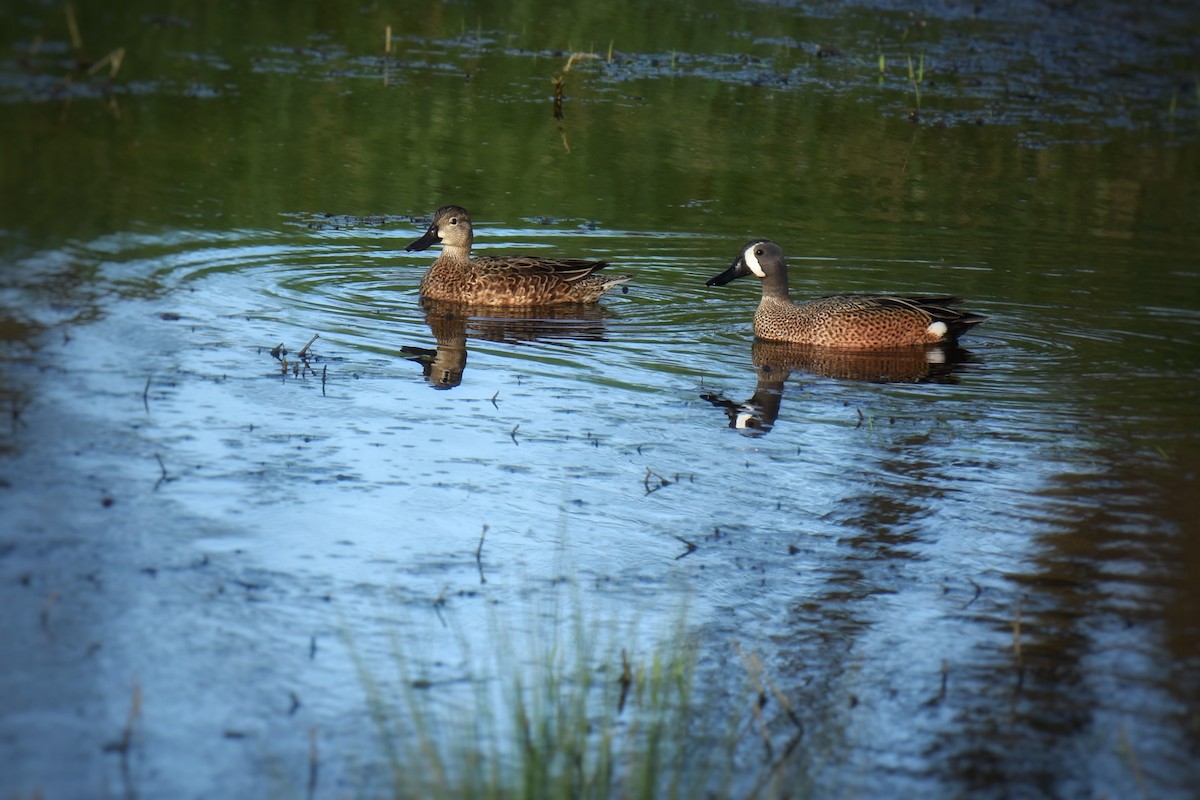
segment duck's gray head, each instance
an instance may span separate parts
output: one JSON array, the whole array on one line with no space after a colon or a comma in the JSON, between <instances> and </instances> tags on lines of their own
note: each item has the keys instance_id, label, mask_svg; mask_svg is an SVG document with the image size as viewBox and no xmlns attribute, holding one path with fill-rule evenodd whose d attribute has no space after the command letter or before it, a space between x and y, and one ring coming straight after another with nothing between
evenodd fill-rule
<instances>
[{"instance_id":1,"label":"duck's gray head","mask_svg":"<svg viewBox=\"0 0 1200 800\"><path fill-rule=\"evenodd\" d=\"M424 235L407 246L406 251L424 250L437 243L452 247L470 247L473 239L473 233L470 215L466 209L452 204L438 209L434 216L431 224Z\"/></svg>"},{"instance_id":2,"label":"duck's gray head","mask_svg":"<svg viewBox=\"0 0 1200 800\"><path fill-rule=\"evenodd\" d=\"M721 286L741 277L752 275L760 279L785 272L786 264L782 250L777 244L769 240L755 240L744 246L738 256L727 270L707 281L706 286Z\"/></svg>"}]
</instances>

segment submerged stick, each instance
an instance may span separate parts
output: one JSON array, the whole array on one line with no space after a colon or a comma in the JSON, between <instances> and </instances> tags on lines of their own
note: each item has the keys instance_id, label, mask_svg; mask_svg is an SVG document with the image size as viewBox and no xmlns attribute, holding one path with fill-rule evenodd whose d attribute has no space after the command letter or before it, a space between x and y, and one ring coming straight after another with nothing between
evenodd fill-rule
<instances>
[{"instance_id":1,"label":"submerged stick","mask_svg":"<svg viewBox=\"0 0 1200 800\"><path fill-rule=\"evenodd\" d=\"M673 482L655 472L650 468L647 468L647 472L643 479L643 483L647 494L649 494L671 484ZM650 480L652 477L657 478L659 482L657 485L652 486Z\"/></svg>"},{"instance_id":2,"label":"submerged stick","mask_svg":"<svg viewBox=\"0 0 1200 800\"><path fill-rule=\"evenodd\" d=\"M105 746L105 751L118 753L120 758L122 779L125 787L125 795L128 799L137 797L130 768L129 753L133 745L134 731L140 717L142 701L142 695L139 684L135 681L133 687L133 693L126 723L119 740Z\"/></svg>"},{"instance_id":3,"label":"submerged stick","mask_svg":"<svg viewBox=\"0 0 1200 800\"><path fill-rule=\"evenodd\" d=\"M1019 668L1023 665L1023 661L1021 637L1021 608L1019 604L1016 608L1014 619L1012 623L1013 639L1013 648L1014 658Z\"/></svg>"},{"instance_id":4,"label":"submerged stick","mask_svg":"<svg viewBox=\"0 0 1200 800\"><path fill-rule=\"evenodd\" d=\"M118 47L93 64L87 71L87 75L93 75L106 65L110 65L109 79L115 78L122 64L126 52L124 47Z\"/></svg>"},{"instance_id":5,"label":"submerged stick","mask_svg":"<svg viewBox=\"0 0 1200 800\"><path fill-rule=\"evenodd\" d=\"M734 648L741 660L755 688L756 701L752 704L752 713L759 729L761 735L768 760L773 759L773 751L765 720L763 718L762 710L767 701L766 692L759 679L762 669L761 664L753 654L747 655L741 648L739 642L735 640L733 644Z\"/></svg>"},{"instance_id":6,"label":"submerged stick","mask_svg":"<svg viewBox=\"0 0 1200 800\"><path fill-rule=\"evenodd\" d=\"M477 561L481 561L481 554L485 538L490 526L483 524L479 541L476 552L476 557Z\"/></svg>"},{"instance_id":7,"label":"submerged stick","mask_svg":"<svg viewBox=\"0 0 1200 800\"><path fill-rule=\"evenodd\" d=\"M317 730L314 725L310 730L309 774L308 778L307 793L307 797L311 800L315 797L319 770L319 764L317 742Z\"/></svg>"},{"instance_id":8,"label":"submerged stick","mask_svg":"<svg viewBox=\"0 0 1200 800\"><path fill-rule=\"evenodd\" d=\"M593 53L572 52L558 77L552 79L554 103L554 119L561 120L564 116L563 108L564 96L564 91L566 75L577 60L596 59L600 57Z\"/></svg>"},{"instance_id":9,"label":"submerged stick","mask_svg":"<svg viewBox=\"0 0 1200 800\"><path fill-rule=\"evenodd\" d=\"M70 2L64 8L72 49L78 52L82 47L82 41L73 6Z\"/></svg>"},{"instance_id":10,"label":"submerged stick","mask_svg":"<svg viewBox=\"0 0 1200 800\"><path fill-rule=\"evenodd\" d=\"M443 588L442 593L433 601L433 607L438 618L444 627L448 627L445 619L442 613L442 609L446 604L446 593L447 589Z\"/></svg>"},{"instance_id":11,"label":"submerged stick","mask_svg":"<svg viewBox=\"0 0 1200 800\"><path fill-rule=\"evenodd\" d=\"M39 616L40 626L46 634L48 638L53 638L52 634L49 627L49 620L51 611L57 603L61 596L60 592L56 591L52 591L47 597L42 606Z\"/></svg>"},{"instance_id":12,"label":"submerged stick","mask_svg":"<svg viewBox=\"0 0 1200 800\"><path fill-rule=\"evenodd\" d=\"M479 541L476 552L476 559L479 572L481 585L486 583L486 578L485 578L482 566L481 555L486 535L490 527L486 524L483 524Z\"/></svg>"},{"instance_id":13,"label":"submerged stick","mask_svg":"<svg viewBox=\"0 0 1200 800\"><path fill-rule=\"evenodd\" d=\"M1013 634L1013 649L1017 678L1010 706L1010 714L1015 714L1018 701L1022 693L1025 674L1021 638L1021 607L1018 602L1012 624Z\"/></svg>"},{"instance_id":14,"label":"submerged stick","mask_svg":"<svg viewBox=\"0 0 1200 800\"><path fill-rule=\"evenodd\" d=\"M163 460L159 454L155 453L155 457L160 467L161 472L161 476L156 482L154 488L155 492L164 482L167 482L171 480L165 467Z\"/></svg>"},{"instance_id":15,"label":"submerged stick","mask_svg":"<svg viewBox=\"0 0 1200 800\"><path fill-rule=\"evenodd\" d=\"M682 553L676 556L676 560L678 560L689 555L697 550L698 546L693 542L679 535L673 535L676 539L685 545L687 549Z\"/></svg>"},{"instance_id":16,"label":"submerged stick","mask_svg":"<svg viewBox=\"0 0 1200 800\"><path fill-rule=\"evenodd\" d=\"M631 666L624 647L621 651L622 665L622 673L619 679L621 690L618 705L618 715L622 712L626 703L627 697L633 681Z\"/></svg>"},{"instance_id":17,"label":"submerged stick","mask_svg":"<svg viewBox=\"0 0 1200 800\"><path fill-rule=\"evenodd\" d=\"M967 581L975 588L975 592L971 600L963 607L968 609L980 596L982 592L982 587L968 576Z\"/></svg>"},{"instance_id":18,"label":"submerged stick","mask_svg":"<svg viewBox=\"0 0 1200 800\"><path fill-rule=\"evenodd\" d=\"M313 334L313 335L303 348L297 354L299 358L303 359L305 356L310 346L319 338L319 334Z\"/></svg>"}]
</instances>

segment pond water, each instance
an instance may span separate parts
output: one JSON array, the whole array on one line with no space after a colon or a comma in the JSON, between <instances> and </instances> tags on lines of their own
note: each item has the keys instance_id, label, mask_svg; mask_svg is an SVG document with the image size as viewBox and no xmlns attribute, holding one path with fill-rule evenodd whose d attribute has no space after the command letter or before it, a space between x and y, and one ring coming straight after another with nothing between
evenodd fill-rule
<instances>
[{"instance_id":1,"label":"pond water","mask_svg":"<svg viewBox=\"0 0 1200 800\"><path fill-rule=\"evenodd\" d=\"M1191 796L1200 773L1200 264L1200 16L1192 2L1004 5L860 2L819 5L710 1L697 5L427 3L403 10L340 2L300 11L285 3L171 18L149 3L72 9L19 2L0 10L2 340L0 529L0 790L7 797L403 796L377 717L382 700L417 685L446 714L482 714L465 700L502 650L520 670L580 619L638 660L680 636L694 649L702 705L734 727L732 745L696 731L689 757L724 764L734 796ZM788 252L794 297L853 291L953 293L988 318L948 360L822 358L752 342L756 284L706 288L750 237L772 237ZM447 317L422 308L416 286L435 254L404 252L438 205L470 208L479 252L598 257L635 280L596 307Z\"/></svg>"}]
</instances>

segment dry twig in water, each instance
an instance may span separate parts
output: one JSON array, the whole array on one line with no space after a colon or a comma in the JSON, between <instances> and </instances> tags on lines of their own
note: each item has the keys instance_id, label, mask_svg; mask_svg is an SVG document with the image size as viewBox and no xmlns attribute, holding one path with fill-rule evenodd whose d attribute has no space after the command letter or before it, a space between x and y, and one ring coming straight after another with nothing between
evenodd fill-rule
<instances>
[{"instance_id":1,"label":"dry twig in water","mask_svg":"<svg viewBox=\"0 0 1200 800\"><path fill-rule=\"evenodd\" d=\"M766 723L763 717L762 710L766 705L768 699L767 688L785 714L796 727L796 731L788 740L779 758L772 766L772 773L781 766L799 743L804 733L804 725L786 697L770 679L757 656L743 652L739 643L735 641L734 646L755 686L757 699L753 709L755 718L759 724L768 760L773 759L773 751Z\"/></svg>"},{"instance_id":2,"label":"dry twig in water","mask_svg":"<svg viewBox=\"0 0 1200 800\"><path fill-rule=\"evenodd\" d=\"M576 61L580 60L600 58L596 54L592 53L573 52L569 57L560 74L552 80L554 101L554 117L558 120L563 119L563 112L564 90L566 76Z\"/></svg>"},{"instance_id":3,"label":"dry twig in water","mask_svg":"<svg viewBox=\"0 0 1200 800\"><path fill-rule=\"evenodd\" d=\"M631 666L625 648L622 648L621 654L622 662L622 673L619 682L621 687L621 691L618 706L618 713L622 712L627 700L627 696L633 682Z\"/></svg>"},{"instance_id":4,"label":"dry twig in water","mask_svg":"<svg viewBox=\"0 0 1200 800\"><path fill-rule=\"evenodd\" d=\"M481 584L486 584L486 580L483 571L481 557L482 550L485 538L490 527L485 523L483 525L476 553L477 566L478 566Z\"/></svg>"},{"instance_id":5,"label":"dry twig in water","mask_svg":"<svg viewBox=\"0 0 1200 800\"><path fill-rule=\"evenodd\" d=\"M319 334L314 334L302 349L298 352L297 356L302 359L304 359L309 348L319 337Z\"/></svg>"},{"instance_id":6,"label":"dry twig in water","mask_svg":"<svg viewBox=\"0 0 1200 800\"><path fill-rule=\"evenodd\" d=\"M649 494L671 484L672 481L656 473L652 469L648 468L643 480L644 485L647 494ZM651 477L658 479L658 485L651 485Z\"/></svg>"},{"instance_id":7,"label":"dry twig in water","mask_svg":"<svg viewBox=\"0 0 1200 800\"><path fill-rule=\"evenodd\" d=\"M307 789L307 797L311 800L315 797L319 770L319 764L317 742L317 730L315 726L310 729L309 775Z\"/></svg>"}]
</instances>

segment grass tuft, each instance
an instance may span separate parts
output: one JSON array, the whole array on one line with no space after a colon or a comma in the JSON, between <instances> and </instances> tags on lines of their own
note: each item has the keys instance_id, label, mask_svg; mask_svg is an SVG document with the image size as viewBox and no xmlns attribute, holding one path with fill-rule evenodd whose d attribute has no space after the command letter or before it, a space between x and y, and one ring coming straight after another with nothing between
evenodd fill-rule
<instances>
[{"instance_id":1,"label":"grass tuft","mask_svg":"<svg viewBox=\"0 0 1200 800\"><path fill-rule=\"evenodd\" d=\"M389 795L396 798L594 798L628 797L679 798L703 795L705 788L728 783L730 767L721 759L691 759L698 721L709 715L694 703L696 647L685 633L683 613L675 627L656 640L641 633L633 622L594 620L574 603L565 611L556 607L550 616L536 615L533 630L523 634L513 630L508 617L493 616L482 644L490 655L479 658L459 632L464 674L460 679L438 681L411 675L413 660L404 645L392 639L400 682L390 687L367 667L351 642L347 642L368 699L370 715L390 780ZM728 724L730 738L736 725Z\"/></svg>"}]
</instances>

